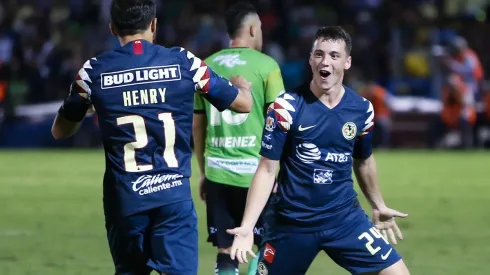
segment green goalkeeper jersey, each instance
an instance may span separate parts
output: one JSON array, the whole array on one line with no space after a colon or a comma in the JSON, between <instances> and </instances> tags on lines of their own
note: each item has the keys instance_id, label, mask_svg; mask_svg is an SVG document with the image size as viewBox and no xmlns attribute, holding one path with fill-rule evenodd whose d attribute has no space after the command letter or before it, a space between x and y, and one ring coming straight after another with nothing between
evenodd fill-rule
<instances>
[{"instance_id":1,"label":"green goalkeeper jersey","mask_svg":"<svg viewBox=\"0 0 490 275\"><path fill-rule=\"evenodd\" d=\"M253 108L249 114L241 114L226 110L221 113L199 94L195 93L194 113L205 112L207 119L207 128L205 146L205 175L209 180L219 183L248 188L259 163L262 134L265 121L265 111L268 105L273 102L284 89L284 85L279 66L274 59L256 50L249 48L228 48L215 53L206 59L205 63L218 74L228 79L234 75L240 75L252 83Z\"/></svg>"}]
</instances>

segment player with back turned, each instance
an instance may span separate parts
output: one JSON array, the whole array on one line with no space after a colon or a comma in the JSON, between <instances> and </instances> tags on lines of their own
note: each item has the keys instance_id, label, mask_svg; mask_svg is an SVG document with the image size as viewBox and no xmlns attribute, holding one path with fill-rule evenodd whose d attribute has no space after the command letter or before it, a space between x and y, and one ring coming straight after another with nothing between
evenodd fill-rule
<instances>
[{"instance_id":1,"label":"player with back turned","mask_svg":"<svg viewBox=\"0 0 490 275\"><path fill-rule=\"evenodd\" d=\"M87 61L80 70L70 88L70 93L63 103L52 127L52 134L57 139L69 137L75 133L88 110L94 107L98 115L105 155L106 167L103 183L103 201L107 236L117 275L143 275L155 270L162 274L185 275L197 274L198 264L198 244L197 217L191 195L189 179L191 175L191 163L192 153L190 144L192 127L194 93L198 92L220 111L229 108L237 112L249 112L252 105L249 82L240 77L234 77L229 81L217 75L201 60L183 48L167 48L153 44L157 21L155 3L151 0L112 0L110 30L119 40L122 47L107 51Z\"/></svg>"},{"instance_id":2,"label":"player with back turned","mask_svg":"<svg viewBox=\"0 0 490 275\"><path fill-rule=\"evenodd\" d=\"M258 274L279 275L304 275L319 251L324 251L339 265L353 274L409 275L409 271L400 256L388 241L388 237L396 244L395 233L403 238L393 218L408 216L386 206L379 189L376 166L371 144L374 115L373 107L370 102L342 84L344 73L351 65L350 53L352 46L350 35L340 27L324 27L318 29L309 60L313 75L311 82L291 92L279 96L269 110L264 132L261 152L262 158L251 185L241 227L227 231L235 236L230 255L241 262L246 261L247 253L254 255L252 249L252 229L272 190L277 169L280 164L277 197L270 206L271 210L265 219L268 225L259 256ZM353 169L361 189L373 209L372 223L361 207L353 186L352 171Z\"/></svg>"},{"instance_id":3,"label":"player with back turned","mask_svg":"<svg viewBox=\"0 0 490 275\"><path fill-rule=\"evenodd\" d=\"M248 3L241 2L229 7L224 15L231 43L229 48L223 49L208 57L205 61L213 70L225 77L240 75L252 82L252 94L254 103L250 114L237 114L227 110L220 113L217 109L205 101L201 95L195 94L194 117L194 146L201 173L201 197L206 203L208 234L208 241L218 248L216 263L215 274L220 275L236 274L238 270L238 261L230 259L229 252L234 237L226 233L226 229L230 229L240 225L245 205L249 185L256 170L260 159L259 151L267 107L271 104L284 89L283 82L279 66L275 60L260 52L262 48L262 40L261 21L254 6ZM254 241L256 245L260 245L263 228L260 218L254 229ZM249 274L256 274L257 260L249 265Z\"/></svg>"}]
</instances>

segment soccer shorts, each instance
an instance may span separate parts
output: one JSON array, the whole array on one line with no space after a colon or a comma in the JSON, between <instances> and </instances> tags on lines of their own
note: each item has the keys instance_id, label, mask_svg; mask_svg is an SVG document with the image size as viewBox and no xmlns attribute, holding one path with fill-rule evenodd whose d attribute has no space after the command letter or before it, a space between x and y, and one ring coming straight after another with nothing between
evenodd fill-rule
<instances>
[{"instance_id":1,"label":"soccer shorts","mask_svg":"<svg viewBox=\"0 0 490 275\"><path fill-rule=\"evenodd\" d=\"M198 263L198 242L197 217L193 202L189 200L167 205L125 217L106 216L106 223L107 235L111 253L115 266L115 275L148 275L153 270L170 275L197 275Z\"/></svg>"},{"instance_id":2,"label":"soccer shorts","mask_svg":"<svg viewBox=\"0 0 490 275\"><path fill-rule=\"evenodd\" d=\"M294 233L274 232L273 237L265 241L260 250L258 270L256 274L263 275L280 275L284 274L293 275L301 275L305 274L318 253L322 250L327 253L332 260L340 266L348 271L352 274L360 274L380 271L398 262L401 258L395 249L374 227L366 215L361 221L354 220L343 225L338 228L318 232L308 233Z\"/></svg>"},{"instance_id":3,"label":"soccer shorts","mask_svg":"<svg viewBox=\"0 0 490 275\"><path fill-rule=\"evenodd\" d=\"M207 241L219 248L228 248L232 246L234 238L234 236L227 233L226 230L240 226L242 221L247 198L248 188L238 187L214 182L206 179L204 185L206 196L206 207L208 231L208 237ZM254 229L254 242L257 246L261 244L264 229L263 226L263 216L261 215Z\"/></svg>"}]
</instances>

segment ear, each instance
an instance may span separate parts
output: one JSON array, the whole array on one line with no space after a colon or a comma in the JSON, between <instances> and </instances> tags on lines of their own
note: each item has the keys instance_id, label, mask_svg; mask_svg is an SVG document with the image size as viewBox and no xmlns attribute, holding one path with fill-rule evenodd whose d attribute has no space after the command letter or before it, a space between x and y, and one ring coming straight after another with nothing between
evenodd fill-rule
<instances>
[{"instance_id":1,"label":"ear","mask_svg":"<svg viewBox=\"0 0 490 275\"><path fill-rule=\"evenodd\" d=\"M110 23L109 22L109 27L110 31L113 36L117 36L117 33L114 28L112 24Z\"/></svg>"},{"instance_id":2,"label":"ear","mask_svg":"<svg viewBox=\"0 0 490 275\"><path fill-rule=\"evenodd\" d=\"M151 23L151 32L154 33L156 32L157 20L157 18L154 18Z\"/></svg>"},{"instance_id":3,"label":"ear","mask_svg":"<svg viewBox=\"0 0 490 275\"><path fill-rule=\"evenodd\" d=\"M348 70L351 66L351 62L352 60L351 56L348 56L346 59L344 68L346 69L344 70Z\"/></svg>"},{"instance_id":4,"label":"ear","mask_svg":"<svg viewBox=\"0 0 490 275\"><path fill-rule=\"evenodd\" d=\"M249 30L250 35L251 37L255 37L256 35L256 31L253 25L250 25Z\"/></svg>"}]
</instances>

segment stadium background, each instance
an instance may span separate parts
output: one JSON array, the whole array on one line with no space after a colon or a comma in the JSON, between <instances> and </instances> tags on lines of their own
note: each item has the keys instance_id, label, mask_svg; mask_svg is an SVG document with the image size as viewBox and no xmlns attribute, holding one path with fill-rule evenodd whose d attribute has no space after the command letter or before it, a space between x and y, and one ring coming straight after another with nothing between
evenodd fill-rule
<instances>
[{"instance_id":1,"label":"stadium background","mask_svg":"<svg viewBox=\"0 0 490 275\"><path fill-rule=\"evenodd\" d=\"M490 137L489 130L490 106L484 102L490 88L485 79L479 81L474 107L479 117L470 125L473 136L471 145L461 146L462 129L457 125L445 131L440 127L443 107L443 91L452 84L448 80L452 72L441 61L436 49L438 45L445 47L458 36L464 37L481 62L485 78L490 70L490 52L486 47L490 44L489 1L429 0L392 1L372 0L326 1L262 0L254 2L259 8L264 30L264 51L275 58L281 67L287 89L291 89L309 77L307 58L313 35L318 26L326 24L341 24L353 35L353 67L347 74L347 84L363 93L374 87L385 90L390 104L380 106L386 116L378 124L387 126L376 130L377 158L382 189L389 206L409 213L409 218L399 222L406 238L398 247L413 274L449 275L472 274L488 274L490 269L489 225L490 211L485 207L490 198L487 168L490 158L484 148ZM77 136L64 141L54 141L50 134L50 126L62 99L66 96L69 84L85 60L106 49L116 47L117 43L108 30L110 0L1 0L0 5L0 111L0 209L0 274L112 274L112 265L106 242L102 213L101 188L104 160L99 138L96 117L87 118ZM203 58L229 43L221 17L224 7L233 1L199 1L157 0L159 23L157 42L166 46L183 46ZM201 233L201 274L213 273L215 252L205 241L204 204L196 198ZM347 274L322 255L315 261L309 274ZM435 139L438 150L427 149Z\"/></svg>"}]
</instances>

